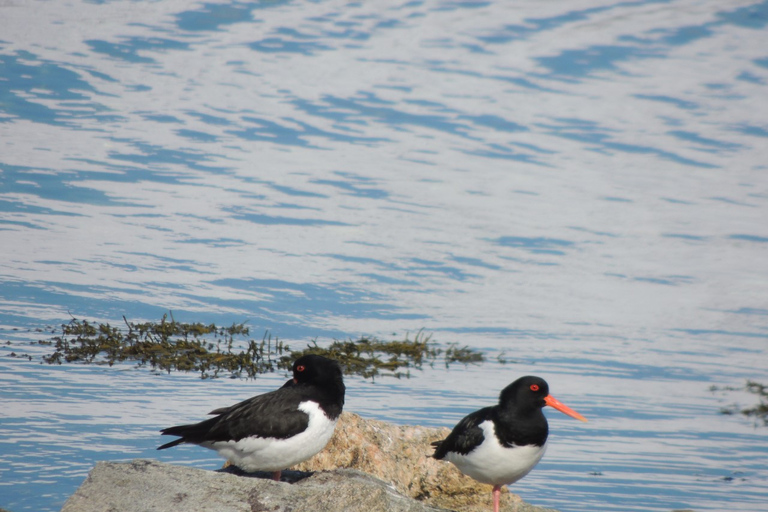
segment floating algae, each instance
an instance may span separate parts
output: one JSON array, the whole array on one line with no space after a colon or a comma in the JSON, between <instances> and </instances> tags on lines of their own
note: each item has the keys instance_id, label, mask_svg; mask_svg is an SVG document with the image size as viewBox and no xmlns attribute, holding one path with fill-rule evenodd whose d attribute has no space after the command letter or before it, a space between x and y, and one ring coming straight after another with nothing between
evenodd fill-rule
<instances>
[{"instance_id":1,"label":"floating algae","mask_svg":"<svg viewBox=\"0 0 768 512\"><path fill-rule=\"evenodd\" d=\"M324 347L313 340L305 349L294 351L286 344L266 333L260 342L249 338L249 329L243 323L221 328L211 324L178 322L166 313L160 322L133 323L124 318L125 327L120 328L73 318L68 324L63 324L61 334L38 343L53 346L56 350L42 359L48 364L76 363L112 365L128 361L160 371L198 371L202 378L214 378L225 374L234 378L239 377L255 378L258 374L289 369L296 358L309 353L322 355L335 359L341 363L346 373L373 379L378 376L410 377L410 368L420 369L425 364L432 365L441 358L446 366L455 363L478 363L484 361L484 356L472 349L451 344L445 351L435 346L430 337L419 331L412 340L407 336L402 340L385 341L368 337L343 341L336 340Z\"/></svg>"},{"instance_id":2,"label":"floating algae","mask_svg":"<svg viewBox=\"0 0 768 512\"><path fill-rule=\"evenodd\" d=\"M320 347L315 340L307 348L283 357L286 362L307 354L319 354L337 360L343 365L345 373L359 375L369 379L384 374L399 378L404 377L410 377L409 368L421 368L424 362L434 362L442 352L439 348L434 347L429 344L430 338L419 331L412 341L407 335L404 340L384 341L373 338L364 337L354 341L350 340L344 341L335 340L327 347Z\"/></svg>"},{"instance_id":3,"label":"floating algae","mask_svg":"<svg viewBox=\"0 0 768 512\"><path fill-rule=\"evenodd\" d=\"M741 408L735 404L729 407L721 408L720 413L722 414L731 415L739 412L743 415L757 419L762 420L764 426L768 426L768 385L763 384L747 379L746 384L743 388L710 386L710 391L740 391L744 390L758 396L758 404L752 407L746 408Z\"/></svg>"},{"instance_id":4,"label":"floating algae","mask_svg":"<svg viewBox=\"0 0 768 512\"><path fill-rule=\"evenodd\" d=\"M214 324L190 323L177 322L165 314L160 322L133 323L124 318L126 328L122 329L106 324L98 324L76 319L62 325L62 334L40 343L53 345L56 350L42 359L51 364L71 363L75 362L111 365L131 360L139 365L170 372L174 370L200 372L203 378L218 377L220 372L226 372L235 378L242 375L253 378L258 374L273 371L278 367L278 361L271 358L282 354L288 349L282 342L265 335L261 342L247 340L245 349L238 351L233 350L236 338L247 338L250 330L242 324L234 324L229 327L218 327Z\"/></svg>"}]
</instances>

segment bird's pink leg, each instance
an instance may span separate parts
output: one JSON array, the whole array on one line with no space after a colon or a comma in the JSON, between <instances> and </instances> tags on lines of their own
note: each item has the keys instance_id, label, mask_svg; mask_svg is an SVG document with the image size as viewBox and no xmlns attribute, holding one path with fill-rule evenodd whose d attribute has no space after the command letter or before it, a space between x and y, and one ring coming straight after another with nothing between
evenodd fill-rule
<instances>
[{"instance_id":1,"label":"bird's pink leg","mask_svg":"<svg viewBox=\"0 0 768 512\"><path fill-rule=\"evenodd\" d=\"M493 500L494 512L499 512L500 504L500 492L501 486L499 485L495 485L492 492L493 496Z\"/></svg>"},{"instance_id":2,"label":"bird's pink leg","mask_svg":"<svg viewBox=\"0 0 768 512\"><path fill-rule=\"evenodd\" d=\"M272 479L275 481L280 481L281 477L281 470L277 470L279 471L274 471L272 475Z\"/></svg>"}]
</instances>

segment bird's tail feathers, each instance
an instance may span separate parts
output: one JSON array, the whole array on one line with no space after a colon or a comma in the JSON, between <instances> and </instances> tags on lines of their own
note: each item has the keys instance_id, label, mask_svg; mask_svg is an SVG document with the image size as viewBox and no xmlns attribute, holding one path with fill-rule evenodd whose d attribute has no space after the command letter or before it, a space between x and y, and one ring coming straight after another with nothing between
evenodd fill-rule
<instances>
[{"instance_id":1,"label":"bird's tail feathers","mask_svg":"<svg viewBox=\"0 0 768 512\"><path fill-rule=\"evenodd\" d=\"M157 448L159 450L170 448L185 442L196 442L195 436L197 424L195 425L182 425L165 428L160 431L162 435L170 435L177 436L180 438L163 445Z\"/></svg>"},{"instance_id":2,"label":"bird's tail feathers","mask_svg":"<svg viewBox=\"0 0 768 512\"><path fill-rule=\"evenodd\" d=\"M433 447L434 447L435 451L431 456L432 457L438 459L442 459L444 455L445 454L440 454L439 458L438 456L437 456L440 451L441 446L445 440L441 440L439 441L435 441L429 444Z\"/></svg>"},{"instance_id":3,"label":"bird's tail feathers","mask_svg":"<svg viewBox=\"0 0 768 512\"><path fill-rule=\"evenodd\" d=\"M173 447L185 442L184 438L180 438L165 444L157 448L157 450L161 450Z\"/></svg>"}]
</instances>

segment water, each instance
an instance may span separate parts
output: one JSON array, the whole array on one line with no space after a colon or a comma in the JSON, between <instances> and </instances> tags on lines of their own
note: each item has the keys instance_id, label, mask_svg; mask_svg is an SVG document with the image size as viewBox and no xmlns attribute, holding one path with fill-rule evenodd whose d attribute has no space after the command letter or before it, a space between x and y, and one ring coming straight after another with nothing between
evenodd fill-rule
<instances>
[{"instance_id":1,"label":"water","mask_svg":"<svg viewBox=\"0 0 768 512\"><path fill-rule=\"evenodd\" d=\"M221 463L212 453L192 447L156 453L158 428L200 418L208 411L276 387L285 377L279 373L252 381L202 381L195 375L159 375L143 368L40 365L49 348L30 343L49 337L48 329L73 317L110 322L157 320L170 309L180 321L247 322L256 338L267 330L294 346L368 334L390 339L425 330L438 344L459 343L485 352L488 364L425 369L408 380L348 378L348 411L403 424L451 426L467 412L493 402L500 389L523 373L546 377L554 395L591 419L587 425L548 410L552 432L549 452L536 470L512 488L530 502L566 511L767 510L766 428L745 417L718 414L721 407L756 405L757 397L741 392L711 392L710 386L743 386L747 378L765 382L768 327L768 102L768 1L349 2L164 2L5 3L0 8L0 363L0 505L15 512L58 510L96 461L149 457L214 469Z\"/></svg>"}]
</instances>

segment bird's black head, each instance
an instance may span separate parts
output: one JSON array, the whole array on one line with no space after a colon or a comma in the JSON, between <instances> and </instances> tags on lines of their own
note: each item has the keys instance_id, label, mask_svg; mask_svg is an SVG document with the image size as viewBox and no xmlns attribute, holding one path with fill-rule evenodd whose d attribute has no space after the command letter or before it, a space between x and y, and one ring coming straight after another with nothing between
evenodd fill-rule
<instances>
[{"instance_id":1,"label":"bird's black head","mask_svg":"<svg viewBox=\"0 0 768 512\"><path fill-rule=\"evenodd\" d=\"M550 395L548 384L543 379L533 376L525 376L513 382L502 391L500 397L500 406L502 410L511 411L518 411L522 414L540 414L540 410L545 406L549 406L569 416L587 422L586 418Z\"/></svg>"},{"instance_id":2,"label":"bird's black head","mask_svg":"<svg viewBox=\"0 0 768 512\"><path fill-rule=\"evenodd\" d=\"M341 367L336 361L319 355L311 354L300 357L292 365L293 381L296 385L314 385L332 392L341 394L342 404L345 389Z\"/></svg>"},{"instance_id":3,"label":"bird's black head","mask_svg":"<svg viewBox=\"0 0 768 512\"><path fill-rule=\"evenodd\" d=\"M518 379L501 391L500 398L500 404L502 407L509 406L522 410L531 410L543 408L546 404L545 399L549 394L549 388L547 383L544 379L534 376L526 376Z\"/></svg>"}]
</instances>

